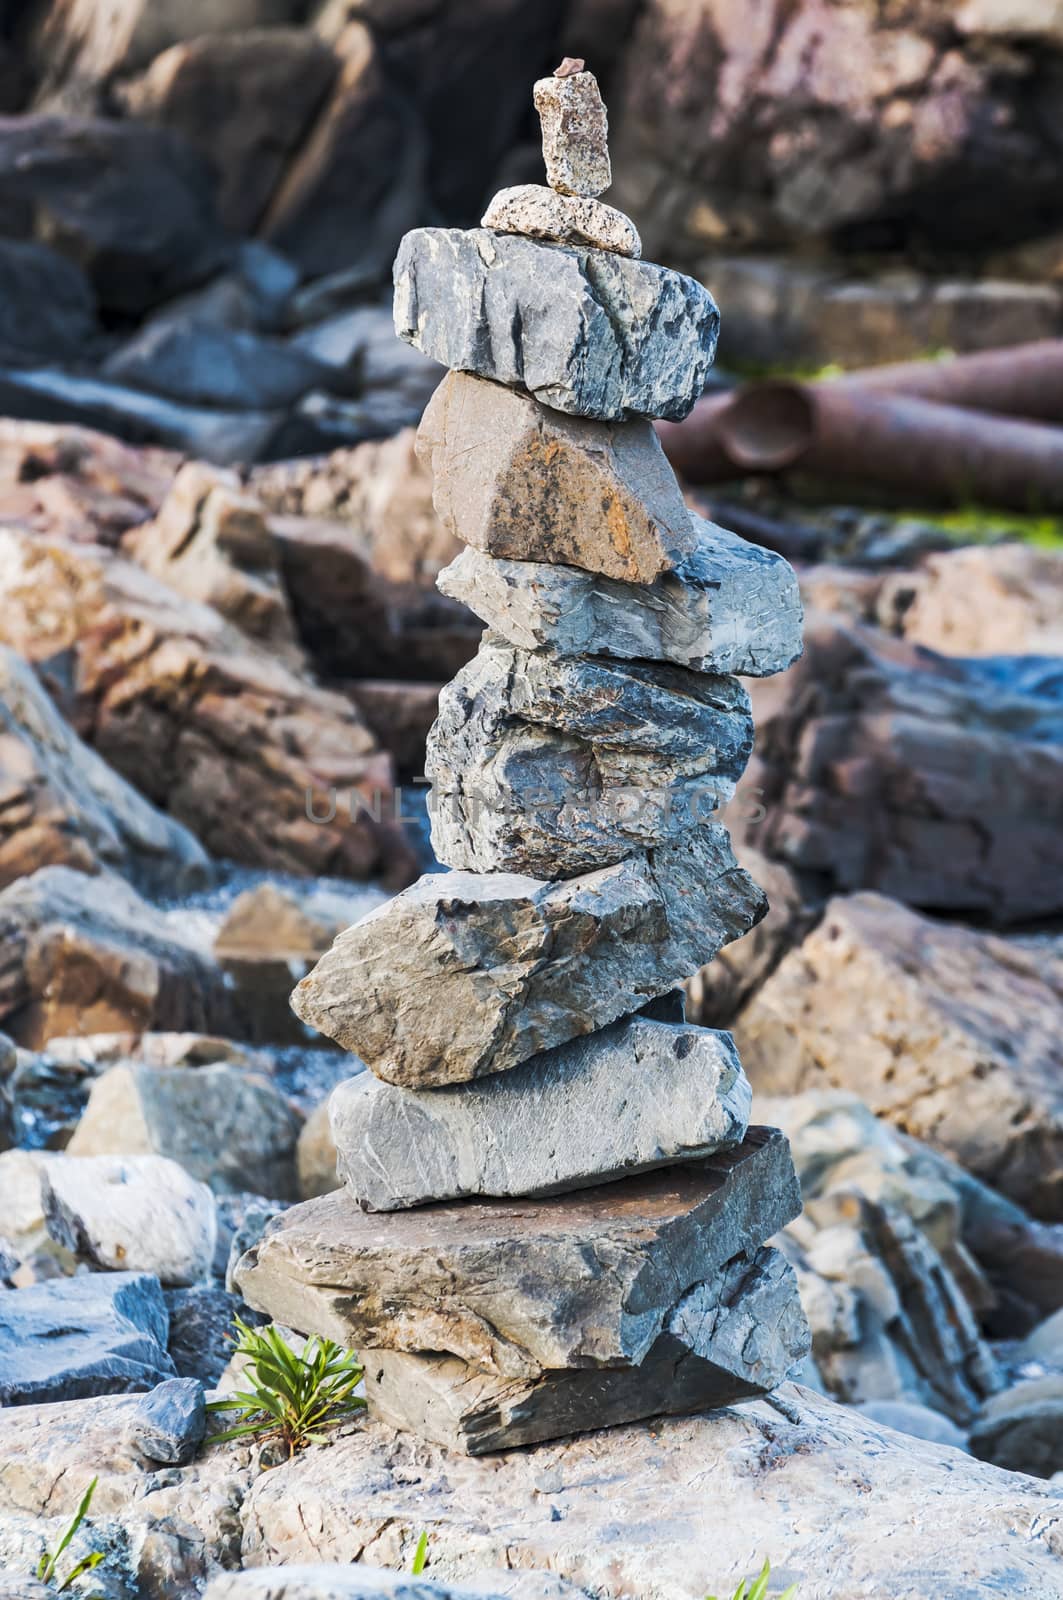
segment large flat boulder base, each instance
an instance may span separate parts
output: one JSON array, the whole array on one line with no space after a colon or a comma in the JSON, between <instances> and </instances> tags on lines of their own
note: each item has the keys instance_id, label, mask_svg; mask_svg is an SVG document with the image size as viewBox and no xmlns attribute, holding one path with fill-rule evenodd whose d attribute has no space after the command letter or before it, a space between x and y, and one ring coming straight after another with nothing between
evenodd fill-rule
<instances>
[{"instance_id":1,"label":"large flat boulder base","mask_svg":"<svg viewBox=\"0 0 1063 1600\"><path fill-rule=\"evenodd\" d=\"M236 1286L252 1306L300 1332L324 1334L347 1346L450 1353L503 1376L524 1377L565 1369L639 1365L682 1296L740 1253L755 1248L800 1212L800 1195L785 1139L773 1130L754 1127L736 1149L612 1184L539 1200L496 1200L436 1205L390 1214L363 1213L345 1191L310 1201L279 1216L236 1268Z\"/></svg>"}]
</instances>

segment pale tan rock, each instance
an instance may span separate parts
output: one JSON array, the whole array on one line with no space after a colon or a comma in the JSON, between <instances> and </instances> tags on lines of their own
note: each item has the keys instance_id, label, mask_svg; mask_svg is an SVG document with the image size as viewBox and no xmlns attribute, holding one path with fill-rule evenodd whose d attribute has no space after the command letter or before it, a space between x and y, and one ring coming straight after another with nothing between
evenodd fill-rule
<instances>
[{"instance_id":1,"label":"pale tan rock","mask_svg":"<svg viewBox=\"0 0 1063 1600\"><path fill-rule=\"evenodd\" d=\"M735 1023L736 1040L755 1091L785 1093L832 1085L858 1091L876 1113L936 1147L1046 1220L1063 1220L1063 1044L1059 1023L1063 993L1063 959L1056 940L1024 941L930 920L880 895L865 893L832 900L819 926L785 958Z\"/></svg>"},{"instance_id":2,"label":"pale tan rock","mask_svg":"<svg viewBox=\"0 0 1063 1600\"><path fill-rule=\"evenodd\" d=\"M542 127L543 153L550 187L562 194L595 197L611 186L612 178L608 146L608 124L606 111L595 76L587 70L559 77L555 75L537 81L534 88L534 101Z\"/></svg>"},{"instance_id":3,"label":"pale tan rock","mask_svg":"<svg viewBox=\"0 0 1063 1600\"><path fill-rule=\"evenodd\" d=\"M875 607L875 620L913 642L947 654L976 657L1003 654L1063 655L1063 552L1014 542L993 546L973 546L929 555L914 571L887 574L880 584Z\"/></svg>"},{"instance_id":4,"label":"pale tan rock","mask_svg":"<svg viewBox=\"0 0 1063 1600\"><path fill-rule=\"evenodd\" d=\"M647 584L692 556L697 543L692 520L651 424L642 419L618 424L573 420L512 389L461 372L451 372L433 396L418 433L418 452L432 465L435 507L446 528L471 546L497 557L571 565L619 579Z\"/></svg>"},{"instance_id":5,"label":"pale tan rock","mask_svg":"<svg viewBox=\"0 0 1063 1600\"><path fill-rule=\"evenodd\" d=\"M634 223L623 213L592 197L561 194L545 186L528 184L506 188L494 196L482 219L482 226L498 232L513 233L561 244L572 243L585 245L638 259L642 252L641 241Z\"/></svg>"}]
</instances>

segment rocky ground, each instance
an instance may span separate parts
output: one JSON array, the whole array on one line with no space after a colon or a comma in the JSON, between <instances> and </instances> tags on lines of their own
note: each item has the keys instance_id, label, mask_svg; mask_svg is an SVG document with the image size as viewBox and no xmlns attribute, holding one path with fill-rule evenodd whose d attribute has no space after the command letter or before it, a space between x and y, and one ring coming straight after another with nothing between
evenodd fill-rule
<instances>
[{"instance_id":1,"label":"rocky ground","mask_svg":"<svg viewBox=\"0 0 1063 1600\"><path fill-rule=\"evenodd\" d=\"M22 0L0 27L0 913L0 1598L42 1595L31 1575L97 1477L91 1515L70 1553L107 1553L74 1591L113 1600L324 1600L367 1591L348 1564L405 1571L423 1529L439 1594L700 1600L771 1563L802 1600L1063 1598L1063 549L947 531L938 519L742 487L693 508L795 552L806 617L804 657L779 677L748 679L756 752L723 816L771 912L686 984L688 1018L733 1031L754 1089L753 1119L785 1130L801 1180L805 1210L773 1240L795 1271L814 1344L795 1381L768 1400L470 1460L357 1420L287 1463L246 1444L210 1444L203 1395L230 1381L237 1262L278 1212L338 1185L327 1099L359 1064L295 1017L287 996L343 929L434 865L425 817L426 740L442 687L468 664L483 632L468 595L515 617L437 512L412 436L441 369L394 336L384 286L400 236L414 223L476 224L493 189L539 175L526 90L563 53L587 55L606 85L615 131L616 201L635 215L649 254L695 273L721 301L725 367L859 362L1056 335L1063 325L1063 150L1051 111L1063 81L1063 27L1033 0L872 8L730 4L730 0L561 0L146 3ZM613 612L609 576L518 618L527 649L563 619L575 651ZM507 392L497 435L521 441L525 402ZM451 450L468 506L490 474ZM517 504L546 525L551 510L514 471ZM482 658L504 677L505 648Z\"/></svg>"}]
</instances>

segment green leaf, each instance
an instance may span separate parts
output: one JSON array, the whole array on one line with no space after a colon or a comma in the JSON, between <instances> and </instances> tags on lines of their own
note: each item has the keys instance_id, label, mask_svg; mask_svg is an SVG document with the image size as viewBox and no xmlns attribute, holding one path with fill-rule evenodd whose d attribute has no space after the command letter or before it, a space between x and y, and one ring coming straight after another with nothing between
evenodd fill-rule
<instances>
[{"instance_id":1,"label":"green leaf","mask_svg":"<svg viewBox=\"0 0 1063 1600\"><path fill-rule=\"evenodd\" d=\"M101 1551L95 1551L81 1559L71 1570L59 1587L57 1592L62 1593L68 1590L73 1582L85 1572L93 1570L105 1560L105 1553Z\"/></svg>"},{"instance_id":2,"label":"green leaf","mask_svg":"<svg viewBox=\"0 0 1063 1600\"><path fill-rule=\"evenodd\" d=\"M413 1575L420 1575L424 1570L427 1564L428 1542L428 1534L426 1530L421 1532L410 1569Z\"/></svg>"}]
</instances>

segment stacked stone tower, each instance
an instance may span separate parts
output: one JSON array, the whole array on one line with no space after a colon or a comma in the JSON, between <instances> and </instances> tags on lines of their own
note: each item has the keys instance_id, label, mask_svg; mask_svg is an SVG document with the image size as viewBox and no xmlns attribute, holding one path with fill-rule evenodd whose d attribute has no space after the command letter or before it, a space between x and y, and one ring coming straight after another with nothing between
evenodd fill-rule
<instances>
[{"instance_id":1,"label":"stacked stone tower","mask_svg":"<svg viewBox=\"0 0 1063 1600\"><path fill-rule=\"evenodd\" d=\"M688 512L651 423L685 416L704 387L719 324L714 301L697 282L642 260L634 225L597 198L610 181L605 112L593 75L568 61L535 88L550 186L504 190L476 230L421 229L404 238L395 267L398 333L449 368L419 432L441 518L468 547L439 580L489 624L478 655L443 692L429 748L435 850L450 872L428 876L344 932L293 995L298 1015L361 1056L370 1070L337 1089L330 1110L344 1189L286 1213L241 1264L238 1282L250 1303L300 1331L323 1333L361 1352L371 1410L380 1418L466 1452L485 1452L640 1417L712 1407L772 1389L807 1351L808 1335L790 1268L765 1242L801 1208L785 1138L749 1124L750 1092L730 1036L685 1023L679 983L756 923L767 907L713 815L732 792L753 748L749 701L737 677L781 671L800 650L800 603L787 563Z\"/></svg>"}]
</instances>

